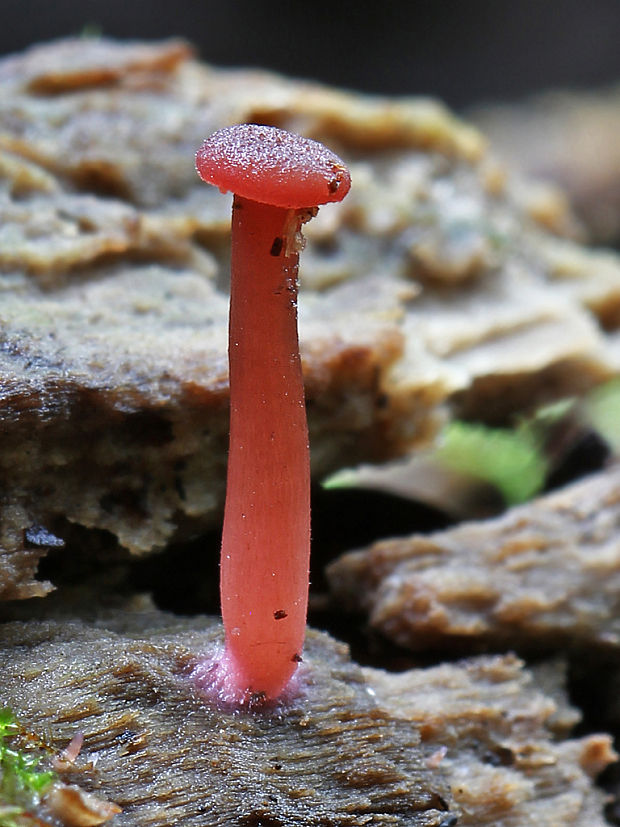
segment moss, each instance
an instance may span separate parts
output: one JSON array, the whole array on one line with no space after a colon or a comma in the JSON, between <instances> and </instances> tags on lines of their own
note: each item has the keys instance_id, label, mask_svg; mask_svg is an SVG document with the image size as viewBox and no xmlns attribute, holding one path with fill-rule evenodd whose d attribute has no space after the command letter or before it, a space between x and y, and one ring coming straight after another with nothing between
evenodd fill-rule
<instances>
[{"instance_id":1,"label":"moss","mask_svg":"<svg viewBox=\"0 0 620 827\"><path fill-rule=\"evenodd\" d=\"M4 707L0 712L0 827L24 827L32 821L28 813L38 805L41 797L57 776L51 771L45 771L38 768L44 753L43 745L20 725L10 709Z\"/></svg>"}]
</instances>

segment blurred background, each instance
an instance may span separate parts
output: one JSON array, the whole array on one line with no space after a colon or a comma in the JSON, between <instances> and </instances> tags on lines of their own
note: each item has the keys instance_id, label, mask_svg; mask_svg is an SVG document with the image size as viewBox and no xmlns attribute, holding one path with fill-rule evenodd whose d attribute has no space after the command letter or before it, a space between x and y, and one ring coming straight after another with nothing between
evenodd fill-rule
<instances>
[{"instance_id":1,"label":"blurred background","mask_svg":"<svg viewBox=\"0 0 620 827\"><path fill-rule=\"evenodd\" d=\"M180 34L193 42L204 60L220 65L261 67L371 93L434 95L458 109L483 101L517 99L528 93L554 87L587 88L620 80L620 0L426 0L351 2L281 2L273 0L158 0L131 2L119 0L2 0L3 23L0 33L0 54L19 51L35 42L83 32L103 34L119 38L160 38Z\"/></svg>"}]
</instances>

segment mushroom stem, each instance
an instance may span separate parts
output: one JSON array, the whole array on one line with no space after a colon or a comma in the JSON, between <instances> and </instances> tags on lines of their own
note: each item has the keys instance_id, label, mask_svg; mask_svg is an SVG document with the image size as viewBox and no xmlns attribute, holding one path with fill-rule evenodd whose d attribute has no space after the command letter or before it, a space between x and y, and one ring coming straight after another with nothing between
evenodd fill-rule
<instances>
[{"instance_id":1,"label":"mushroom stem","mask_svg":"<svg viewBox=\"0 0 620 827\"><path fill-rule=\"evenodd\" d=\"M193 674L198 685L228 704L243 705L280 697L302 657L309 579L310 499L309 445L297 331L297 276L302 224L317 212L318 205L342 200L350 188L350 174L341 160L321 144L279 129L251 124L240 124L219 130L206 139L196 155L197 170L205 182L235 193L233 208L229 349L231 406L230 450L221 563L221 597L226 643L224 654L198 664Z\"/></svg>"},{"instance_id":2,"label":"mushroom stem","mask_svg":"<svg viewBox=\"0 0 620 827\"><path fill-rule=\"evenodd\" d=\"M276 698L294 673L303 647L307 609L310 544L310 473L308 435L297 329L298 232L308 211L271 206L236 195L233 206L229 353L231 397L230 448L221 559L221 597L227 649L220 667L227 673L226 683L240 698L253 693Z\"/></svg>"}]
</instances>

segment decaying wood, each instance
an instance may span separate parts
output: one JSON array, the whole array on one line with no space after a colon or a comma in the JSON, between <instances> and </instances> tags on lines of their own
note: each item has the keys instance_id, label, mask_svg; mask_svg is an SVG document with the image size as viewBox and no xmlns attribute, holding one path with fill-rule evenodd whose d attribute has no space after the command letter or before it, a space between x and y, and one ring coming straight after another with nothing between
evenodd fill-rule
<instances>
[{"instance_id":1,"label":"decaying wood","mask_svg":"<svg viewBox=\"0 0 620 827\"><path fill-rule=\"evenodd\" d=\"M417 730L376 704L360 671L347 660L344 649L320 636L311 640L306 654L307 694L284 709L223 714L203 701L188 677L197 654L221 642L220 627L206 621L206 632L198 631L198 623L166 625L167 619L154 613L143 620L144 627L113 631L77 623L8 624L2 631L2 699L32 727L52 731L53 743L63 744L78 730L84 733L83 753L96 767L91 783L124 810L112 824L143 825L325 825L408 824L438 827L448 811L445 779L428 768ZM122 618L112 626L122 627Z\"/></svg>"},{"instance_id":2,"label":"decaying wood","mask_svg":"<svg viewBox=\"0 0 620 827\"><path fill-rule=\"evenodd\" d=\"M39 595L51 587L33 578L35 561L47 548L26 538L40 529L59 541L69 540L69 524L105 532L110 543L143 554L205 529L218 518L223 501L227 437L226 338L229 200L197 179L192 156L203 137L218 127L243 120L272 123L325 141L347 161L353 174L353 190L343 206L323 209L310 226L303 260L300 323L314 473L321 476L340 467L396 456L432 441L439 422L452 411L498 421L543 401L579 392L616 373L620 360L615 324L620 315L620 264L614 255L586 251L564 236L571 222L560 206L534 210L487 153L483 137L437 104L419 100L393 101L347 94L262 73L216 70L194 60L188 47L175 41L147 44L82 39L43 46L0 61L0 472L4 484L0 508L1 599Z\"/></svg>"},{"instance_id":3,"label":"decaying wood","mask_svg":"<svg viewBox=\"0 0 620 827\"><path fill-rule=\"evenodd\" d=\"M620 618L617 607L620 590L620 466L616 465L487 521L467 523L429 535L387 540L346 555L331 565L329 578L339 604L369 612L371 624L397 643L419 650L432 646L482 647L489 645L527 650L550 649L563 646L617 648L620 644Z\"/></svg>"},{"instance_id":4,"label":"decaying wood","mask_svg":"<svg viewBox=\"0 0 620 827\"><path fill-rule=\"evenodd\" d=\"M426 669L410 670L397 675L375 670L363 670L377 694L378 702L418 725L423 743L437 747L436 755L448 779L459 827L474 827L485 824L506 825L597 824L600 819L600 791L593 791L590 782L614 758L607 735L594 735L581 739L564 740L575 721L575 710L566 705L559 683L558 665L549 664L547 675L529 673L514 656L488 656ZM544 693L551 688L554 696Z\"/></svg>"},{"instance_id":5,"label":"decaying wood","mask_svg":"<svg viewBox=\"0 0 620 827\"><path fill-rule=\"evenodd\" d=\"M490 137L496 152L539 182L552 182L567 195L578 217L585 226L589 237L597 243L617 245L620 238L620 154L617 137L620 127L620 88L613 86L596 90L580 91L558 90L536 95L519 103L488 105L470 113L472 118ZM562 193L547 191L547 198L563 198Z\"/></svg>"},{"instance_id":6,"label":"decaying wood","mask_svg":"<svg viewBox=\"0 0 620 827\"><path fill-rule=\"evenodd\" d=\"M226 825L312 826L397 825L504 827L524 823L602 826L602 794L590 780L614 758L606 735L566 740L567 728L575 722L575 712L539 689L532 676L515 657L490 657L395 675L358 667L348 659L346 648L320 633L309 634L298 695L278 708L230 713L218 711L194 689L189 676L197 655L222 642L219 625L207 619L183 621L153 611L138 613L121 612L89 620L48 620L7 623L0 627L1 698L30 728L44 732L49 743L60 750L80 731L85 736L74 774L83 790L92 790L123 808L110 825Z\"/></svg>"}]
</instances>

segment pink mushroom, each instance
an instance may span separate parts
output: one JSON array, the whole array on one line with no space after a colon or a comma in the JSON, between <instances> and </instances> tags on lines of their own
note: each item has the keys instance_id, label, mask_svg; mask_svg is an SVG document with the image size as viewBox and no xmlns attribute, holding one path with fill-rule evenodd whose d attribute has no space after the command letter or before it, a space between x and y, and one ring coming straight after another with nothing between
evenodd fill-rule
<instances>
[{"instance_id":1,"label":"pink mushroom","mask_svg":"<svg viewBox=\"0 0 620 827\"><path fill-rule=\"evenodd\" d=\"M310 541L310 470L308 436L297 327L298 259L302 245L301 226L317 213L317 205L341 200L350 188L350 174L341 160L321 144L273 127L244 124L219 130L204 142L196 157L197 169L203 180L233 194L231 284L229 347L231 413L227 490L221 556L221 599L226 651L203 675L221 698L241 705L253 699L277 699L288 684L301 659L305 633L308 593Z\"/></svg>"}]
</instances>

